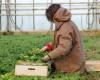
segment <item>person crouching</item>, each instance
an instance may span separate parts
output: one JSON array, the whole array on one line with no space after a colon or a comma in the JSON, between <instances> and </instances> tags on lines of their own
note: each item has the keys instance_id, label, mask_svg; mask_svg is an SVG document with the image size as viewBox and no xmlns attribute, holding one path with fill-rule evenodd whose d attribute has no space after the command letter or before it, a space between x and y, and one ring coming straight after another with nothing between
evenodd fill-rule
<instances>
[{"instance_id":1,"label":"person crouching","mask_svg":"<svg viewBox=\"0 0 100 80\"><path fill-rule=\"evenodd\" d=\"M71 15L70 11L69 11L63 7L62 8L60 4L53 4L49 6L49 7L46 11L46 16L49 21L54 23L55 24L54 39L54 49L47 54L49 55L44 56L42 59L44 62L53 61L55 67L57 71L67 73L75 72L79 71L80 72L84 72L85 68L85 55L82 42L80 33L76 25L71 19Z\"/></svg>"}]
</instances>

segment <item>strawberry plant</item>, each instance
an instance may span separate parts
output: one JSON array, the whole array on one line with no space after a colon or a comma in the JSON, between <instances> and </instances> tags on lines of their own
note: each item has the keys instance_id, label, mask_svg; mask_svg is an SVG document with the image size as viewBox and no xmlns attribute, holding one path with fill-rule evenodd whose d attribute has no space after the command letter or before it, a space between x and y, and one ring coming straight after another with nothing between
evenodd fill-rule
<instances>
[{"instance_id":1,"label":"strawberry plant","mask_svg":"<svg viewBox=\"0 0 100 80\"><path fill-rule=\"evenodd\" d=\"M39 62L37 63L41 62L41 60L47 53L48 52L43 52L38 48L32 48L34 49L30 50L29 51L22 54L20 54L20 60L21 60L28 61L26 60L33 62Z\"/></svg>"},{"instance_id":2,"label":"strawberry plant","mask_svg":"<svg viewBox=\"0 0 100 80\"><path fill-rule=\"evenodd\" d=\"M12 36L8 35L6 36L0 35L0 80L99 80L100 78L100 72L91 72L90 74L86 75L80 75L79 73L67 74L60 73L56 73L53 75L47 78L48 77L30 77L22 76L24 77L15 76L14 73L14 69L17 62L21 60L22 61L28 61L32 62L41 63L41 58L45 55L49 53L45 52L41 52L40 50L44 45L45 43L50 42L54 39L53 38L51 35L43 35L39 34L35 34L33 35L14 35ZM84 47L86 51L87 59L98 60L100 59L99 52L100 54L100 37L94 37L96 38L89 37L85 36L87 37L84 37L84 46L86 47ZM91 54L94 52L95 51L95 54ZM94 49L95 47L95 50Z\"/></svg>"}]
</instances>

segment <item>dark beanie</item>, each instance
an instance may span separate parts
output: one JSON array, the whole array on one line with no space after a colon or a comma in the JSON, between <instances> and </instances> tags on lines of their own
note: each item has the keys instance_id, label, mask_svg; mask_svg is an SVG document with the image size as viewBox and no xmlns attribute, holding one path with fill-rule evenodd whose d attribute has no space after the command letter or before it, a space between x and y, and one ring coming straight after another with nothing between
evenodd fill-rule
<instances>
[{"instance_id":1,"label":"dark beanie","mask_svg":"<svg viewBox=\"0 0 100 80\"><path fill-rule=\"evenodd\" d=\"M51 22L53 22L53 17L57 10L61 7L60 4L53 4L51 5L50 5L46 11L46 15L47 19Z\"/></svg>"}]
</instances>

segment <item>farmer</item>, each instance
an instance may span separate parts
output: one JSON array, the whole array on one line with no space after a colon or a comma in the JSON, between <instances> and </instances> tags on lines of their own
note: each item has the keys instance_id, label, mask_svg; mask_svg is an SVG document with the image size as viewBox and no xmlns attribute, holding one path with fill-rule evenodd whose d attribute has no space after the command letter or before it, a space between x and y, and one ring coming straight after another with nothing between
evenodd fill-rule
<instances>
[{"instance_id":1,"label":"farmer","mask_svg":"<svg viewBox=\"0 0 100 80\"><path fill-rule=\"evenodd\" d=\"M45 62L47 62L52 61L54 65L55 69L55 70L66 73L75 72L77 71L82 72L85 70L85 56L82 44L80 33L77 28L77 27L73 21L71 19L71 13L66 9L60 6L60 4L52 4L46 11L46 16L49 21L55 23L55 27L54 40L54 49L45 56L44 57L42 60ZM46 47L41 49L44 51L46 50ZM50 48L50 45L49 46Z\"/></svg>"}]
</instances>

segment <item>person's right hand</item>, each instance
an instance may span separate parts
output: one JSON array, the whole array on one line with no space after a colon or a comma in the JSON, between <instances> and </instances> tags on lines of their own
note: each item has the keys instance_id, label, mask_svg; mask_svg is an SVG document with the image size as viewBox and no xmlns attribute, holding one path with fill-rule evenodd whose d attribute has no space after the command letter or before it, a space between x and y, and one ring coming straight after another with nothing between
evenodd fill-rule
<instances>
[{"instance_id":1,"label":"person's right hand","mask_svg":"<svg viewBox=\"0 0 100 80\"><path fill-rule=\"evenodd\" d=\"M45 46L39 51L43 51L43 52L47 50L47 48L49 47Z\"/></svg>"},{"instance_id":2,"label":"person's right hand","mask_svg":"<svg viewBox=\"0 0 100 80\"><path fill-rule=\"evenodd\" d=\"M48 55L46 55L46 56L42 58L42 62L46 62L45 63L49 61L50 59Z\"/></svg>"},{"instance_id":3,"label":"person's right hand","mask_svg":"<svg viewBox=\"0 0 100 80\"><path fill-rule=\"evenodd\" d=\"M49 52L53 50L54 48L53 44L50 42L48 43L40 50L44 52L45 51Z\"/></svg>"}]
</instances>

